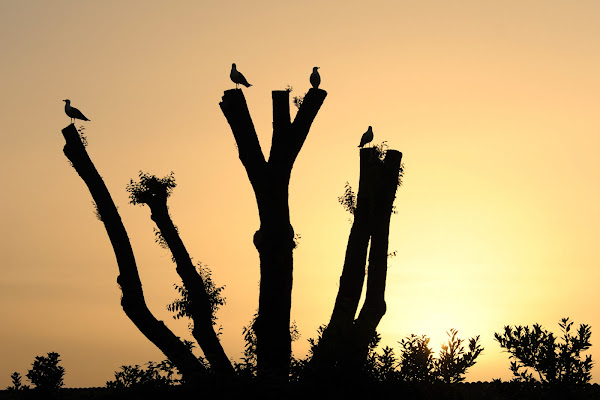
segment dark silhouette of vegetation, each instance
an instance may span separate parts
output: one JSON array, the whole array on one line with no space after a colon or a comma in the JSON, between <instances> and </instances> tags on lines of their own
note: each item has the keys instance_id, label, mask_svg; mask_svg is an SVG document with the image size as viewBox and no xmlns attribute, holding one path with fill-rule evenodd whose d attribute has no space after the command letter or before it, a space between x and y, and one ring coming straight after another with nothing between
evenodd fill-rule
<instances>
[{"instance_id":1,"label":"dark silhouette of vegetation","mask_svg":"<svg viewBox=\"0 0 600 400\"><path fill-rule=\"evenodd\" d=\"M480 345L479 340L479 335L473 338L469 339L468 352L464 351L463 340L457 337L457 330L451 329L448 333L449 338L448 343L441 346L440 354L435 364L436 366L435 371L443 383L455 383L463 381L467 369L474 365L477 357L482 353L483 349Z\"/></svg>"},{"instance_id":2,"label":"dark silhouette of vegetation","mask_svg":"<svg viewBox=\"0 0 600 400\"><path fill-rule=\"evenodd\" d=\"M350 185L346 184L345 193L338 200L353 216L336 302L329 322L322 332L309 362L307 374L313 379L322 379L328 371L346 371L338 374L350 380L358 379L357 373L364 376L364 366L368 363L371 345L376 334L376 328L386 311L385 294L385 286L387 271L389 226L396 192L400 178L402 154L395 150L381 151L374 147L360 149L360 172L358 193L355 195ZM367 277L365 300L359 313L358 308L364 285Z\"/></svg>"},{"instance_id":3,"label":"dark silhouette of vegetation","mask_svg":"<svg viewBox=\"0 0 600 400\"><path fill-rule=\"evenodd\" d=\"M115 379L111 381L106 382L106 387L113 389L136 388L158 388L180 384L182 381L178 374L174 365L168 360L164 360L158 363L149 361L146 368L136 365L127 365L121 366L120 370L115 372Z\"/></svg>"},{"instance_id":4,"label":"dark silhouette of vegetation","mask_svg":"<svg viewBox=\"0 0 600 400\"><path fill-rule=\"evenodd\" d=\"M18 391L30 389L28 385L23 385L21 379L22 381L22 377L20 373L16 372L14 372L11 376L11 380L12 386L7 387L6 389L10 391Z\"/></svg>"},{"instance_id":5,"label":"dark silhouette of vegetation","mask_svg":"<svg viewBox=\"0 0 600 400\"><path fill-rule=\"evenodd\" d=\"M58 365L60 361L58 353L50 352L45 356L36 356L31 368L26 375L27 377L36 388L42 391L55 391L63 386L63 378L65 374L65 370L63 366Z\"/></svg>"},{"instance_id":6,"label":"dark silhouette of vegetation","mask_svg":"<svg viewBox=\"0 0 600 400\"><path fill-rule=\"evenodd\" d=\"M188 346L150 312L146 304L136 262L127 233L108 190L86 151L87 142L72 124L62 130L66 142L64 153L89 189L97 215L105 227L114 250L119 270L117 281L122 291L121 305L126 314L141 332L166 355L171 367L176 369L184 382L203 382L210 378L229 380L247 373L263 382L276 384L299 380L307 370L328 372L331 364L338 371L359 371L362 375L380 360L385 366L378 374L386 375L390 369L391 358L378 358L373 354L378 338L376 327L386 311L384 296L387 270L389 222L397 187L402 175L401 153L382 146L360 150L361 173L356 203L353 207L354 221L349 240L338 294L331 319L308 360L294 359L291 354L291 343L297 330L290 319L293 261L293 252L301 235L295 234L290 222L288 195L292 168L327 93L313 86L303 97L293 100L298 110L294 118L290 117L290 90L272 91L273 105L273 140L268 158L263 155L242 90L226 90L219 105L232 131L240 157L255 193L261 223L253 238L260 260L260 289L257 317L244 333L251 344L241 363L232 364L224 352L215 328L215 313L224 303L223 290L212 281L209 271L193 262L169 213L167 202L176 186L173 173L162 178L143 172L127 186L131 204L148 206L154 222L157 242L170 251L182 283L174 285L180 297L167 306L176 318L186 317L191 320L190 329L205 358L197 358ZM115 386L148 381L167 382L159 376L170 376L162 363L149 363L147 368L136 366L123 367L115 381ZM365 279L367 280L365 301L358 315L358 303ZM366 277L368 252L368 280Z\"/></svg>"},{"instance_id":7,"label":"dark silhouette of vegetation","mask_svg":"<svg viewBox=\"0 0 600 400\"><path fill-rule=\"evenodd\" d=\"M216 325L217 318L216 314L220 307L226 304L226 300L223 294L224 286L218 286L213 282L211 270L200 262L198 262L196 267L203 280L212 312L212 324ZM188 292L184 285L173 284L180 297L176 299L171 303L167 305L167 309L174 313L173 319L179 319L184 317L188 318L192 318L190 311L190 300Z\"/></svg>"},{"instance_id":8,"label":"dark silhouette of vegetation","mask_svg":"<svg viewBox=\"0 0 600 400\"><path fill-rule=\"evenodd\" d=\"M258 375L262 380L276 383L288 382L291 354L290 319L293 261L293 251L296 246L294 232L290 219L288 194L292 168L308 134L311 126L327 94L323 89L310 88L300 103L294 103L299 107L294 120L290 116L290 89L272 92L273 106L273 138L268 160L263 153L242 90L226 90L219 105L231 128L241 160L254 191L259 212L260 226L254 235L253 242L259 254L260 264L260 285L258 315L253 327L256 337L256 348Z\"/></svg>"},{"instance_id":9,"label":"dark silhouette of vegetation","mask_svg":"<svg viewBox=\"0 0 600 400\"><path fill-rule=\"evenodd\" d=\"M147 205L151 211L151 219L156 223L157 233L157 241L171 251L177 272L183 282L183 286L178 285L182 298L167 306L175 312L175 317L184 316L191 318L191 331L214 371L223 376L233 376L234 370L232 365L225 353L214 329L215 321L215 311L224 303L224 298L220 295L222 289L215 286L208 271L196 268L169 214L167 201L176 185L173 172L163 178L140 171L138 181L131 180L126 190L130 193L130 202L135 205ZM204 281L207 276L210 282Z\"/></svg>"},{"instance_id":10,"label":"dark silhouette of vegetation","mask_svg":"<svg viewBox=\"0 0 600 400\"><path fill-rule=\"evenodd\" d=\"M399 364L400 368L400 374L405 381L412 382L434 383L436 379L435 362L432 349L429 346L430 339L426 335L418 336L413 334L398 342L401 346L401 356Z\"/></svg>"},{"instance_id":11,"label":"dark silhouette of vegetation","mask_svg":"<svg viewBox=\"0 0 600 400\"><path fill-rule=\"evenodd\" d=\"M591 355L586 355L584 359L581 353L591 348L591 327L585 324L581 324L575 335L571 330L573 323L569 318L564 318L558 323L562 333L562 342L558 342L554 334L544 329L538 324L534 324L532 328L528 326L505 326L503 333L495 333L495 338L503 349L510 353L510 369L513 373L515 381L524 382L540 382L544 384L584 384L589 382L591 378L591 369L593 364ZM533 375L532 370L537 373L537 377Z\"/></svg>"}]
</instances>

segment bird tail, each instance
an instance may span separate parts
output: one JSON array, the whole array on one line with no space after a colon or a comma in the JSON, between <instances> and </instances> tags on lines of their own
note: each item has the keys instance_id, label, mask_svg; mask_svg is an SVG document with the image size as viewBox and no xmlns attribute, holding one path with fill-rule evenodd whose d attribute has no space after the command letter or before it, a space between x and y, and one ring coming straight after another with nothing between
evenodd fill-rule
<instances>
[{"instance_id":1,"label":"bird tail","mask_svg":"<svg viewBox=\"0 0 600 400\"><path fill-rule=\"evenodd\" d=\"M245 87L248 87L253 86L251 84L247 83L244 84Z\"/></svg>"}]
</instances>

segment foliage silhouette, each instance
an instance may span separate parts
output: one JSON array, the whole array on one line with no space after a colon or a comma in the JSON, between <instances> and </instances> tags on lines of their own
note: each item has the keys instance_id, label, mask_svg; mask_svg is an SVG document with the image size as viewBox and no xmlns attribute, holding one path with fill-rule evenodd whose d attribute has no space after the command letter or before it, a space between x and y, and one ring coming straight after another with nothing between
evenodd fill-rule
<instances>
[{"instance_id":1,"label":"foliage silhouette","mask_svg":"<svg viewBox=\"0 0 600 400\"><path fill-rule=\"evenodd\" d=\"M462 344L463 340L457 337L458 331L452 328L448 333L449 338L448 343L441 346L440 354L436 362L436 372L443 383L455 383L463 381L467 369L474 365L478 356L482 353L483 349L479 342L480 335L469 339L468 353Z\"/></svg>"},{"instance_id":2,"label":"foliage silhouette","mask_svg":"<svg viewBox=\"0 0 600 400\"><path fill-rule=\"evenodd\" d=\"M18 391L30 389L28 385L23 385L21 381L22 377L20 373L18 372L13 372L15 373L11 374L11 378L12 386L7 387L6 390L13 391Z\"/></svg>"},{"instance_id":3,"label":"foliage silhouette","mask_svg":"<svg viewBox=\"0 0 600 400\"><path fill-rule=\"evenodd\" d=\"M222 293L226 286L217 286L212 279L212 274L211 269L199 262L198 262L196 267L203 280L210 304L212 312L212 324L215 325L217 320L216 314L220 307L226 304L226 299ZM184 285L173 284L180 297L167 305L167 309L174 313L173 319L179 319L184 317L191 318L191 314L189 310L190 304L189 295L187 290Z\"/></svg>"},{"instance_id":4,"label":"foliage silhouette","mask_svg":"<svg viewBox=\"0 0 600 400\"><path fill-rule=\"evenodd\" d=\"M399 342L401 346L400 373L403 379L408 382L417 382L430 383L434 382L436 378L435 369L435 363L432 350L429 346L430 339L424 335L420 336L412 334Z\"/></svg>"},{"instance_id":5,"label":"foliage silhouette","mask_svg":"<svg viewBox=\"0 0 600 400\"><path fill-rule=\"evenodd\" d=\"M254 329L258 314L256 312L247 326L243 326L243 335L245 344L243 356L240 361L234 363L234 367L237 373L240 378L249 379L256 377L258 372L257 365L257 340L256 333ZM297 381L301 370L302 370L303 361L295 359L292 355L290 369L291 367L290 378L291 381ZM291 341L294 342L300 338L300 334L295 321L292 321L290 328L290 333Z\"/></svg>"},{"instance_id":6,"label":"foliage silhouette","mask_svg":"<svg viewBox=\"0 0 600 400\"><path fill-rule=\"evenodd\" d=\"M297 247L300 236L295 233L290 222L289 187L292 169L327 93L323 89L312 88L302 97L295 98L293 102L298 108L295 118L290 117L290 89L285 91L273 91L273 138L267 159L263 153L242 90L226 90L219 105L233 133L240 158L255 193L261 225L252 238L260 259L260 280L258 313L246 335L253 340L252 350L255 358L247 357L247 365L254 364L254 373L264 382L279 384L291 380L290 373L304 368L306 360L294 360L291 354L291 341L295 339L294 325L290 320L293 262L293 250ZM151 218L157 225L156 240L170 250L183 284L174 286L181 297L167 306L175 318L190 317L193 323L192 333L210 364L210 371L163 322L157 319L147 307L132 247L126 230L108 189L86 151L87 139L71 124L62 130L66 142L64 153L89 189L99 218L104 224L115 254L119 270L117 281L122 291L121 304L126 314L141 332L163 352L187 381L202 382L210 372L228 381L236 374L214 330L215 312L225 302L219 287L194 265L171 219L166 202L175 187L173 173L163 178L140 172L138 182L131 180L127 188L132 204L147 204L151 211ZM365 205L358 209L360 223L353 227L354 236L360 240L350 238L346 260L358 259L349 269L357 267L361 277L349 277L343 273L340 286L348 287L365 280L367 242L371 241L368 265L369 270L365 303L357 319L351 322L345 315L357 314L351 298L349 309L344 307L347 291L339 292L330 323L336 325L332 332L337 332L349 320L355 327L350 334L353 348L350 357L334 352L334 362L347 368L356 367L362 370L380 361L389 370L391 352L381 359L373 355L378 336L375 330L386 309L384 297L390 217L402 153L385 149L361 149L361 182L368 188L362 190ZM156 374L162 364L150 363L147 368L132 366L121 371L124 382L134 382L159 379ZM336 343L336 336L332 334L328 343ZM352 257L354 253L365 253L360 258ZM356 198L361 198L361 189Z\"/></svg>"},{"instance_id":7,"label":"foliage silhouette","mask_svg":"<svg viewBox=\"0 0 600 400\"><path fill-rule=\"evenodd\" d=\"M158 178L157 176L146 173L142 171L139 171L139 181L135 182L132 178L126 189L130 194L130 201L133 205L144 204L149 204L158 199L165 200L171 195L173 190L176 186L174 175L174 172L172 172L164 178Z\"/></svg>"},{"instance_id":8,"label":"foliage silhouette","mask_svg":"<svg viewBox=\"0 0 600 400\"><path fill-rule=\"evenodd\" d=\"M111 381L106 381L106 387L113 389L136 388L157 388L169 386L181 383L181 378L178 378L178 372L174 365L168 360L164 360L158 363L149 360L145 369L139 365L124 365L120 367L120 370L115 372L115 379Z\"/></svg>"},{"instance_id":9,"label":"foliage silhouette","mask_svg":"<svg viewBox=\"0 0 600 400\"><path fill-rule=\"evenodd\" d=\"M194 265L190 256L169 213L167 201L176 185L173 172L162 178L140 171L139 176L139 181L130 180L126 190L130 193L130 202L135 205L144 204L150 208L151 218L156 224L155 232L156 240L161 246L171 251L173 261L176 265L176 270L182 281L182 285L175 284L175 288L179 292L181 297L166 307L175 314L174 318L188 317L191 321L188 326L214 371L226 376L233 376L235 371L218 338L219 334L214 328L216 324L216 312L220 306L224 304L225 300L221 293L224 288L215 286L209 270L201 264Z\"/></svg>"},{"instance_id":10,"label":"foliage silhouette","mask_svg":"<svg viewBox=\"0 0 600 400\"><path fill-rule=\"evenodd\" d=\"M44 391L52 391L60 388L64 385L63 378L65 373L65 369L62 366L58 365L60 361L58 353L50 352L45 356L36 356L31 368L26 375L27 377L35 387L37 389Z\"/></svg>"},{"instance_id":11,"label":"foliage silhouette","mask_svg":"<svg viewBox=\"0 0 600 400\"><path fill-rule=\"evenodd\" d=\"M469 339L468 353L466 352L463 344L464 340L457 337L458 333L457 329L452 329L447 333L449 338L447 344L442 344L439 357L435 358L429 344L430 339L424 335L420 336L412 334L399 342L401 346L400 373L404 381L409 382L434 383L434 382L453 383L462 382L467 369L474 365L478 356L482 353L483 349L479 342L479 336Z\"/></svg>"},{"instance_id":12,"label":"foliage silhouette","mask_svg":"<svg viewBox=\"0 0 600 400\"><path fill-rule=\"evenodd\" d=\"M528 326L505 326L503 334L495 333L494 337L499 342L500 346L510 353L509 359L513 359L510 364L510 369L513 373L514 381L525 382L531 382L571 384L585 384L591 380L592 356L588 355L583 358L581 353L591 347L591 326L582 323L574 336L571 330L573 323L569 318L562 318L559 324L562 334L562 342L557 342L556 338L553 333L544 329L538 324L534 324L532 328ZM530 370L536 371L538 375L537 379Z\"/></svg>"}]
</instances>

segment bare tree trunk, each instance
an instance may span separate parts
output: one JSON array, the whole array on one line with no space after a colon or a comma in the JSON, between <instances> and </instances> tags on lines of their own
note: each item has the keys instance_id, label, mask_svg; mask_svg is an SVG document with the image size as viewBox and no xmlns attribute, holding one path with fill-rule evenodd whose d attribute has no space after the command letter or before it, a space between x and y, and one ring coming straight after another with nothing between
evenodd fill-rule
<instances>
[{"instance_id":1,"label":"bare tree trunk","mask_svg":"<svg viewBox=\"0 0 600 400\"><path fill-rule=\"evenodd\" d=\"M384 298L387 266L389 226L393 203L398 183L402 153L394 150L387 151L384 160L380 159L376 148L365 148L360 150L360 170L359 187L353 225L349 236L345 259L337 297L330 321L321 338L313 356L308 374L326 372L337 366L343 367L345 374L356 370L366 358L368 347L376 332L376 327L385 313L386 307ZM369 251L367 290L365 302L357 319L355 319L364 283L367 257Z\"/></svg>"},{"instance_id":2,"label":"bare tree trunk","mask_svg":"<svg viewBox=\"0 0 600 400\"><path fill-rule=\"evenodd\" d=\"M163 322L156 319L146 305L135 259L127 233L108 190L88 155L75 127L73 123L62 130L66 143L64 147L64 153L87 186L97 207L101 219L104 224L115 253L119 270L117 281L122 291L121 304L125 313L142 333L172 361L186 381L194 382L207 375L205 368L193 354L166 326Z\"/></svg>"},{"instance_id":3,"label":"bare tree trunk","mask_svg":"<svg viewBox=\"0 0 600 400\"><path fill-rule=\"evenodd\" d=\"M257 359L259 376L262 380L281 382L288 380L291 354L290 319L293 264L294 232L290 222L288 195L290 176L294 162L308 134L311 125L327 94L324 90L314 88L309 90L293 122L290 121L289 98L289 91L273 91L273 138L268 162L265 160L242 91L238 89L227 90L224 94L220 106L231 128L238 147L239 157L245 168L256 197L260 220L260 228L255 234L253 240L259 254L261 275L258 316L254 326L257 339Z\"/></svg>"},{"instance_id":4,"label":"bare tree trunk","mask_svg":"<svg viewBox=\"0 0 600 400\"><path fill-rule=\"evenodd\" d=\"M235 372L214 330L212 320L212 309L203 280L193 264L188 252L169 214L165 198L161 198L147 203L151 210L151 218L156 224L173 255L176 265L176 270L181 279L188 293L189 301L189 312L193 321L192 334L197 341L211 367L218 376L225 378L234 376Z\"/></svg>"}]
</instances>

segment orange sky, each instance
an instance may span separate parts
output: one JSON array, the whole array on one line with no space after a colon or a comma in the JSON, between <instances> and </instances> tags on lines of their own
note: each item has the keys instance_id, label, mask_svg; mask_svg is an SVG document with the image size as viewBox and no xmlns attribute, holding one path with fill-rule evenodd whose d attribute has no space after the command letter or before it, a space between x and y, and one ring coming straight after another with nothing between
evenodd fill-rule
<instances>
[{"instance_id":1,"label":"orange sky","mask_svg":"<svg viewBox=\"0 0 600 400\"><path fill-rule=\"evenodd\" d=\"M233 61L254 86L244 91L265 154L271 141L271 91L293 86L293 95L305 94L312 66L320 66L323 89L329 92L293 170L290 192L291 221L301 240L296 251L292 316L303 335L293 349L301 357L319 325L327 322L333 306L350 226L348 215L337 202L346 181L358 186L358 139L371 124L376 138L403 152L406 174L395 203L399 213L392 218L390 246L398 255L390 260L387 290L388 311L379 327L385 344L398 348L396 342L411 333L428 335L436 353L448 330L456 327L463 339L480 334L485 350L467 376L468 380L510 379L509 361L492 337L506 325L539 323L557 333L559 319L565 316L592 326L594 345L600 314L597 310L600 255L597 250L600 194L599 130L600 56L600 4L595 1L347 1L307 2L258 1L104 1L100 2L40 1L0 2L0 47L3 51L0 132L4 195L0 201L2 223L0 261L0 388L8 387L13 370L25 375L35 356L55 351L61 354L66 386L103 386L120 366L164 358L140 333L120 309L116 262L103 225L95 218L89 193L62 153L63 139L60 130L69 123L62 100L68 98L92 120L84 124L91 156L112 193L132 241L149 307L181 336L189 338L185 321L174 321L164 306L174 299L176 276L168 252L156 245L148 209L127 204L126 184L142 170L164 176L174 170L178 185L170 201L170 211L192 256L212 268L215 282L226 286L227 305L219 312L223 343L231 358L238 359L243 347L242 331L258 305L258 256L250 240L259 223L253 193L237 154L231 132L218 106L223 91L233 87L228 74ZM590 351L599 360L600 345Z\"/></svg>"}]
</instances>

